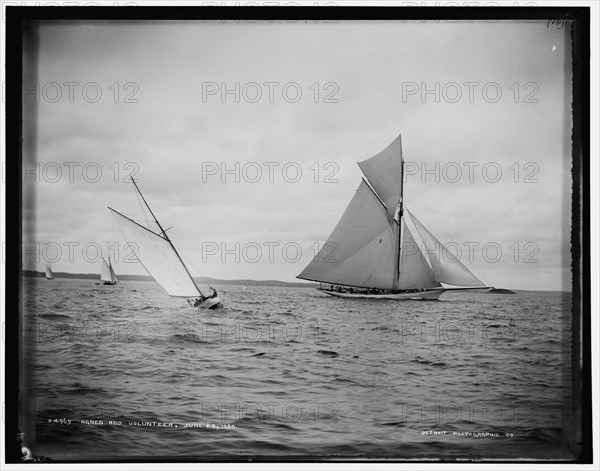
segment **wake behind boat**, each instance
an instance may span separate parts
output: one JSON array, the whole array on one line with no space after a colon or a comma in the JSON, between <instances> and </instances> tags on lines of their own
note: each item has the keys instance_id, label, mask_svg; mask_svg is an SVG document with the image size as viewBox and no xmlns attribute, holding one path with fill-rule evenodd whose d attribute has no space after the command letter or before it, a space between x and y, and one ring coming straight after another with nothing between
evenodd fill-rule
<instances>
[{"instance_id":1,"label":"wake behind boat","mask_svg":"<svg viewBox=\"0 0 600 471\"><path fill-rule=\"evenodd\" d=\"M403 193L404 163L400 135L385 150L358 164L365 176L345 212L325 244L314 259L297 278L330 284L329 289L318 288L324 293L341 298L358 299L426 300L437 300L446 290L469 289L489 289L438 240L411 212L404 208ZM414 233L419 235L425 250L425 255L415 240Z\"/></svg>"},{"instance_id":2,"label":"wake behind boat","mask_svg":"<svg viewBox=\"0 0 600 471\"><path fill-rule=\"evenodd\" d=\"M149 206L134 180L131 180L141 201L142 210L147 209L152 219L146 218L147 227L109 207L123 235L128 242L136 245L135 255L139 262L153 278L170 296L188 298L188 302L195 307L206 308L216 308L221 303L221 299L212 287L212 295L205 295L197 285L170 238L157 219ZM194 298L193 304L189 298Z\"/></svg>"}]
</instances>

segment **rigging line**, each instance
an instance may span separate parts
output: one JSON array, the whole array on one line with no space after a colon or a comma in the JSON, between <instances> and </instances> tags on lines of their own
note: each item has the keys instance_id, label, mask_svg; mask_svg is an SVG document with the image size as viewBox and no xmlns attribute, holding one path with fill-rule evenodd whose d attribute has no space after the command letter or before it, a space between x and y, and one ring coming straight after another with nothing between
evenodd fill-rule
<instances>
[{"instance_id":1,"label":"rigging line","mask_svg":"<svg viewBox=\"0 0 600 471\"><path fill-rule=\"evenodd\" d=\"M437 215L436 211L434 211L427 198L418 185L411 179L411 183L417 190L427 205L429 209L436 219L450 241L453 241L454 239L449 233L447 229ZM487 286L492 286L486 278L474 265L467 261L459 260L464 264L468 265L468 268L474 271L478 278L480 278Z\"/></svg>"},{"instance_id":2,"label":"rigging line","mask_svg":"<svg viewBox=\"0 0 600 471\"><path fill-rule=\"evenodd\" d=\"M165 232L164 231L150 207L146 201L139 188L135 182L132 178L132 182L139 195L142 199L145 205L157 224L161 230L161 232Z\"/></svg>"},{"instance_id":3,"label":"rigging line","mask_svg":"<svg viewBox=\"0 0 600 471\"><path fill-rule=\"evenodd\" d=\"M408 231L414 240L417 245L417 249L425 261L428 267L433 271L433 266L427 251L424 252L423 250L425 244L414 222L410 216L403 215L403 220L405 224L406 231ZM405 207L406 213L407 211L409 215L412 214L408 207Z\"/></svg>"},{"instance_id":4,"label":"rigging line","mask_svg":"<svg viewBox=\"0 0 600 471\"><path fill-rule=\"evenodd\" d=\"M154 228L155 230L157 226L159 230L155 232L164 233L164 232L159 222L146 201L139 188L133 179L130 181L133 183L138 203L145 221L148 227ZM153 220L150 220L148 213L152 216Z\"/></svg>"},{"instance_id":5,"label":"rigging line","mask_svg":"<svg viewBox=\"0 0 600 471\"><path fill-rule=\"evenodd\" d=\"M136 197L142 214L143 219L147 226L148 227L152 227L153 229L156 225L148 216L148 212L143 203L140 195L138 192L134 192L136 193Z\"/></svg>"},{"instance_id":6,"label":"rigging line","mask_svg":"<svg viewBox=\"0 0 600 471\"><path fill-rule=\"evenodd\" d=\"M157 229L156 225L151 224L147 224L147 220L146 219L141 217L137 214L134 215L128 212L121 212L122 215L126 217L130 220L137 223L137 224L147 228L158 235L160 235L159 231L154 231Z\"/></svg>"},{"instance_id":7,"label":"rigging line","mask_svg":"<svg viewBox=\"0 0 600 471\"><path fill-rule=\"evenodd\" d=\"M126 216L118 211L108 207L108 209L121 216L145 230L162 239L166 240L164 236L161 235L156 233L150 229L140 224L134 220Z\"/></svg>"},{"instance_id":8,"label":"rigging line","mask_svg":"<svg viewBox=\"0 0 600 471\"><path fill-rule=\"evenodd\" d=\"M172 229L175 229L174 239L168 238L172 246L174 246L178 254L186 267L191 267L195 275L191 278L200 280L200 282L210 288L211 284L200 274L202 273L193 262L191 257L188 255L192 252L187 244L185 244L182 237L177 237L178 232L174 225L165 229L161 234L166 239L167 237L166 232ZM165 217L161 216L163 223L170 224L172 221L168 214Z\"/></svg>"},{"instance_id":9,"label":"rigging line","mask_svg":"<svg viewBox=\"0 0 600 471\"><path fill-rule=\"evenodd\" d=\"M371 191L373 195L378 201L381 205L385 214L389 222L389 218L388 209L386 205L366 178L363 175L362 180ZM355 194L358 190L358 187L355 192ZM360 189L360 184L359 187Z\"/></svg>"},{"instance_id":10,"label":"rigging line","mask_svg":"<svg viewBox=\"0 0 600 471\"><path fill-rule=\"evenodd\" d=\"M210 287L212 285L200 274L201 272L196 266L188 255L190 251L186 244L183 243L181 238L177 238L177 245L182 248L181 253L182 258L184 258L187 263L192 267L196 274L196 278L199 278L202 282L204 284Z\"/></svg>"}]
</instances>

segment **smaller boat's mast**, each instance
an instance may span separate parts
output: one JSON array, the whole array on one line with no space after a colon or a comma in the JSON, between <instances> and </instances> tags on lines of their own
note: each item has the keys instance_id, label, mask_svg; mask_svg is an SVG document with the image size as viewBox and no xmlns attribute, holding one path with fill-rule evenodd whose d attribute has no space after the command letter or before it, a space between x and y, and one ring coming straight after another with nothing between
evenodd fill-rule
<instances>
[{"instance_id":1,"label":"smaller boat's mast","mask_svg":"<svg viewBox=\"0 0 600 471\"><path fill-rule=\"evenodd\" d=\"M169 244L180 261L186 271L192 282L200 294L203 295L202 291L200 289L193 278L178 252L170 239L152 211L151 209L133 178L131 180L135 187L138 193L154 219L160 230L161 234Z\"/></svg>"},{"instance_id":2,"label":"smaller boat's mast","mask_svg":"<svg viewBox=\"0 0 600 471\"><path fill-rule=\"evenodd\" d=\"M113 270L111 261L110 256L110 247L107 241L106 243L107 247L108 259L108 265L109 273L111 280L109 280L113 283L115 283L117 282L116 275Z\"/></svg>"}]
</instances>

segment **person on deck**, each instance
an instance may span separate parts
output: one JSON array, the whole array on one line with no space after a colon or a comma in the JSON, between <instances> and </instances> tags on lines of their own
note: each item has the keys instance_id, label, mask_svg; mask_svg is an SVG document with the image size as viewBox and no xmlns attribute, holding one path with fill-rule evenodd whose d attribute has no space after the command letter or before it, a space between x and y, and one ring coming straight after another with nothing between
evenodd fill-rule
<instances>
[{"instance_id":1,"label":"person on deck","mask_svg":"<svg viewBox=\"0 0 600 471\"><path fill-rule=\"evenodd\" d=\"M200 298L195 299L193 305L193 307L197 307L201 305L207 298L207 297L201 295ZM188 305L189 303L191 307L192 305L192 304L188 298Z\"/></svg>"}]
</instances>

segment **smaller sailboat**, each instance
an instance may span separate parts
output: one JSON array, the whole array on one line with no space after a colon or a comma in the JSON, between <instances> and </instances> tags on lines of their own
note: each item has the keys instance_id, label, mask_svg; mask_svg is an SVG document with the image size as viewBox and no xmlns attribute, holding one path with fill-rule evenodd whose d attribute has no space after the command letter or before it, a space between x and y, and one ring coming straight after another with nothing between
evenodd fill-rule
<instances>
[{"instance_id":1,"label":"smaller sailboat","mask_svg":"<svg viewBox=\"0 0 600 471\"><path fill-rule=\"evenodd\" d=\"M139 198L143 213L146 217L145 226L109 207L123 235L128 242L136 246L135 256L143 267L152 277L170 296L188 298L188 303L192 304L189 299L194 298L193 307L214 309L220 305L221 300L214 288L211 295L205 295L199 288L167 233L170 228L164 229L156 217L133 179L131 179Z\"/></svg>"},{"instance_id":2,"label":"smaller sailboat","mask_svg":"<svg viewBox=\"0 0 600 471\"><path fill-rule=\"evenodd\" d=\"M45 271L46 277L49 281L50 280L54 279L53 273L51 268L49 264L47 262L45 266Z\"/></svg>"},{"instance_id":3,"label":"smaller sailboat","mask_svg":"<svg viewBox=\"0 0 600 471\"><path fill-rule=\"evenodd\" d=\"M118 280L112 266L110 259L110 254L108 258L108 264L102 256L102 261L101 276L100 278L104 285L117 285Z\"/></svg>"}]
</instances>

